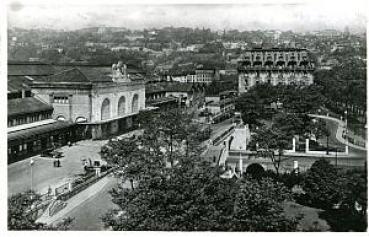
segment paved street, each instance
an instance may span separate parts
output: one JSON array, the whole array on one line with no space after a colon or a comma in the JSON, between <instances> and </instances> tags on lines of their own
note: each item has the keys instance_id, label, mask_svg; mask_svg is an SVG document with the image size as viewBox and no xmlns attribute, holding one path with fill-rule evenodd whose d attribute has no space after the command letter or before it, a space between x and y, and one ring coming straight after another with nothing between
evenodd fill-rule
<instances>
[{"instance_id":1,"label":"paved street","mask_svg":"<svg viewBox=\"0 0 369 237\"><path fill-rule=\"evenodd\" d=\"M230 119L228 119L216 124L211 124L210 126L212 130L211 136L213 137L217 135L218 135L223 132L232 125L233 121L231 117Z\"/></svg>"},{"instance_id":2,"label":"paved street","mask_svg":"<svg viewBox=\"0 0 369 237\"><path fill-rule=\"evenodd\" d=\"M336 138L340 143L345 144L347 143L348 144L350 148L357 150L365 151L366 149L363 147L358 146L346 141L343 137L342 135L344 131L345 124L344 121L331 117L326 116L322 115L317 115L313 114L315 115L310 115L310 116L323 119L327 121L328 122L333 122L338 124L337 129L336 131L332 130L331 131L331 135L332 133L336 135Z\"/></svg>"}]
</instances>

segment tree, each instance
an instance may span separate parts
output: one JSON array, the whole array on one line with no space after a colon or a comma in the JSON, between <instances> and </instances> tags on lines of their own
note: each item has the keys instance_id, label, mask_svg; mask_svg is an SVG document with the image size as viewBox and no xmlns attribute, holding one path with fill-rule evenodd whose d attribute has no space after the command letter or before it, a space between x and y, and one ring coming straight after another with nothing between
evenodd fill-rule
<instances>
[{"instance_id":1,"label":"tree","mask_svg":"<svg viewBox=\"0 0 369 237\"><path fill-rule=\"evenodd\" d=\"M259 148L265 151L261 154L264 156L270 158L277 174L278 177L279 171L281 161L281 157L285 148L286 150L291 137L288 136L276 128L272 128L260 127L252 137L250 145L253 146L258 146L258 150ZM278 156L275 155L276 150L278 152Z\"/></svg>"},{"instance_id":2,"label":"tree","mask_svg":"<svg viewBox=\"0 0 369 237\"><path fill-rule=\"evenodd\" d=\"M64 220L56 226L48 226L42 223L36 223L37 217L37 212L32 212L31 209L36 205L40 203L40 195L32 191L28 191L24 193L19 193L11 196L8 200L8 230L68 230L71 223L74 219L68 218Z\"/></svg>"},{"instance_id":3,"label":"tree","mask_svg":"<svg viewBox=\"0 0 369 237\"><path fill-rule=\"evenodd\" d=\"M264 178L259 181L257 181L250 179L242 179L240 186L240 192L237 194L234 207L234 217L233 221L235 226L235 230L240 231L296 231L298 220L294 219L290 219L285 216L283 210L282 203L287 200L292 200L292 196L289 190L280 183L275 183L269 178Z\"/></svg>"},{"instance_id":4,"label":"tree","mask_svg":"<svg viewBox=\"0 0 369 237\"><path fill-rule=\"evenodd\" d=\"M307 172L304 178L302 183L302 187L305 192L304 198L310 205L325 209L330 209L336 204L342 201L344 197L344 181L338 172L336 168L327 161L323 159L319 159L321 160L316 161Z\"/></svg>"},{"instance_id":5,"label":"tree","mask_svg":"<svg viewBox=\"0 0 369 237\"><path fill-rule=\"evenodd\" d=\"M138 180L142 172L142 168L141 164L143 155L144 157L144 152L139 148L140 144L140 139L134 136L120 140L112 140L102 147L101 154L102 158L106 160L108 164L119 167L125 174L125 179L129 180L131 184L131 188L134 189L134 180Z\"/></svg>"},{"instance_id":6,"label":"tree","mask_svg":"<svg viewBox=\"0 0 369 237\"><path fill-rule=\"evenodd\" d=\"M305 134L309 133L310 131L310 126L311 120L307 114L281 113L279 113L274 116L273 123L273 127L280 130L282 132L289 138L291 138L296 135L305 136Z\"/></svg>"}]
</instances>

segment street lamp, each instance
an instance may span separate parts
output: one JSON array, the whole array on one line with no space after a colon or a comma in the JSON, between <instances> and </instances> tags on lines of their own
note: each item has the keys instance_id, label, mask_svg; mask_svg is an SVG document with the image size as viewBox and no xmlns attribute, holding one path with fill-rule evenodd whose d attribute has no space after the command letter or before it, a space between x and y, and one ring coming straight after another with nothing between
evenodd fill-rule
<instances>
[{"instance_id":1,"label":"street lamp","mask_svg":"<svg viewBox=\"0 0 369 237\"><path fill-rule=\"evenodd\" d=\"M34 161L32 157L31 156L30 164L31 178L31 200L33 197L32 198L33 183L33 167Z\"/></svg>"}]
</instances>

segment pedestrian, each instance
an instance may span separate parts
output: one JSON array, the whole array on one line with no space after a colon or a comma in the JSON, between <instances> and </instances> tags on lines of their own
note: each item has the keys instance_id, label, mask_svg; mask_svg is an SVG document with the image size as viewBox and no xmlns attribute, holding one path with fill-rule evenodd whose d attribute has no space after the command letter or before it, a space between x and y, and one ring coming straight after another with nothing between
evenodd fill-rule
<instances>
[{"instance_id":1,"label":"pedestrian","mask_svg":"<svg viewBox=\"0 0 369 237\"><path fill-rule=\"evenodd\" d=\"M49 186L48 190L48 194L47 192L48 196L51 196L52 192L52 190L50 186Z\"/></svg>"}]
</instances>

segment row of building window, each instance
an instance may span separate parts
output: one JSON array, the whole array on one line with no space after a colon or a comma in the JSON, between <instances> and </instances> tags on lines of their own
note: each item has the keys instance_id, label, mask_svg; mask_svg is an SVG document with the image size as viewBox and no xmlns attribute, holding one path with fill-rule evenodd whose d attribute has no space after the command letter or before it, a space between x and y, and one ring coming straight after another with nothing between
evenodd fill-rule
<instances>
[{"instance_id":1,"label":"row of building window","mask_svg":"<svg viewBox=\"0 0 369 237\"><path fill-rule=\"evenodd\" d=\"M8 119L8 127L31 123L47 119L51 118L51 114L49 113L39 113L41 114L37 114L21 116L12 119Z\"/></svg>"},{"instance_id":2,"label":"row of building window","mask_svg":"<svg viewBox=\"0 0 369 237\"><path fill-rule=\"evenodd\" d=\"M41 139L37 139L37 140L27 142L17 145L11 145L8 149L8 155L20 155L25 154L28 152L33 152L40 151L42 148L42 143ZM60 134L58 135L54 135L44 139L44 143L45 148L47 147L51 147L57 143L57 145L62 145L66 144L67 140L69 134Z\"/></svg>"},{"instance_id":3,"label":"row of building window","mask_svg":"<svg viewBox=\"0 0 369 237\"><path fill-rule=\"evenodd\" d=\"M23 154L28 152L26 151L33 152L41 150L41 141L39 140L35 140L35 141L18 145L14 145L8 148L8 155L17 155ZM33 147L31 147L27 146L29 145Z\"/></svg>"},{"instance_id":4,"label":"row of building window","mask_svg":"<svg viewBox=\"0 0 369 237\"><path fill-rule=\"evenodd\" d=\"M279 59L280 58L293 58L291 57L295 58L295 56L293 52L290 57L288 54L284 54L286 55L284 57L283 54L278 54L280 55L275 54L273 55L274 61L277 59L277 55ZM257 60L261 59L261 55L259 55L251 54L251 57L253 61L255 57ZM300 54L297 54L297 57L300 62L301 57L303 59L306 59L306 55L302 54L304 55L300 56ZM262 58L272 59L272 55L269 54L263 57ZM250 59L250 56L245 56L246 59Z\"/></svg>"},{"instance_id":5,"label":"row of building window","mask_svg":"<svg viewBox=\"0 0 369 237\"><path fill-rule=\"evenodd\" d=\"M66 96L54 96L53 101L53 103L55 103L68 104L69 102L69 98Z\"/></svg>"}]
</instances>

